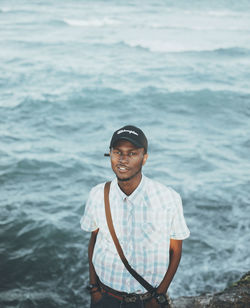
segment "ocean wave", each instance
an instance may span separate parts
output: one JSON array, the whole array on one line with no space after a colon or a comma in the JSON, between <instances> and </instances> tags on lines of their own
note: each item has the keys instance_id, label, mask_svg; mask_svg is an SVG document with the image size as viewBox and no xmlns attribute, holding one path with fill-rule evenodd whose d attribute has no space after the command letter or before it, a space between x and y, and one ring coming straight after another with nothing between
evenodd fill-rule
<instances>
[{"instance_id":1,"label":"ocean wave","mask_svg":"<svg viewBox=\"0 0 250 308\"><path fill-rule=\"evenodd\" d=\"M245 57L249 57L250 53L250 49L246 48L236 47L230 47L228 48L220 48L199 50L190 50L179 52L180 53L198 56L217 57L230 57L236 59L234 58L241 57L239 58Z\"/></svg>"},{"instance_id":2,"label":"ocean wave","mask_svg":"<svg viewBox=\"0 0 250 308\"><path fill-rule=\"evenodd\" d=\"M0 13L7 13L14 14L18 13L16 14L28 13L32 13L32 14L34 13L34 9L30 9L22 7L18 8L18 7L13 8L9 7L4 7L0 8Z\"/></svg>"},{"instance_id":3,"label":"ocean wave","mask_svg":"<svg viewBox=\"0 0 250 308\"><path fill-rule=\"evenodd\" d=\"M120 23L116 20L106 17L102 19L91 19L87 20L73 19L64 19L63 21L67 24L71 26L82 27L98 27L114 25L119 24Z\"/></svg>"},{"instance_id":4,"label":"ocean wave","mask_svg":"<svg viewBox=\"0 0 250 308\"><path fill-rule=\"evenodd\" d=\"M173 30L200 31L236 31L240 32L244 31L245 32L249 32L249 28L247 24L243 27L239 25L235 26L231 26L227 27L226 26L222 27L217 25L207 25L203 24L198 26L190 25L182 26L184 25L178 25L172 26L160 23L151 23L153 24L149 24L148 26L153 29L162 29Z\"/></svg>"},{"instance_id":5,"label":"ocean wave","mask_svg":"<svg viewBox=\"0 0 250 308\"><path fill-rule=\"evenodd\" d=\"M14 178L19 175L35 175L43 173L47 173L51 170L56 171L60 170L64 170L64 168L60 163L53 161L43 161L41 160L24 158L18 161L14 164L7 166L5 166L5 170L2 174L1 176L10 177Z\"/></svg>"},{"instance_id":6,"label":"ocean wave","mask_svg":"<svg viewBox=\"0 0 250 308\"><path fill-rule=\"evenodd\" d=\"M212 46L209 48L204 48L197 46L179 46L168 43L163 43L159 41L140 41L142 42L134 41L120 41L118 44L132 48L147 50L151 52L158 53L204 53L202 52L209 53L207 52L212 53L211 52L225 55L236 56L249 56L250 52L250 49L241 47L233 46L223 48L217 48Z\"/></svg>"},{"instance_id":7,"label":"ocean wave","mask_svg":"<svg viewBox=\"0 0 250 308\"><path fill-rule=\"evenodd\" d=\"M50 25L53 26L60 26L58 27L62 26L66 26L69 25L65 20L59 19L51 19L49 22Z\"/></svg>"},{"instance_id":8,"label":"ocean wave","mask_svg":"<svg viewBox=\"0 0 250 308\"><path fill-rule=\"evenodd\" d=\"M194 13L196 15L208 16L223 17L237 17L248 16L249 14L249 13L246 9L245 11L235 10L220 10L222 9L214 10L199 10L193 9L195 10L185 10L184 9L183 14L188 15L192 15L193 17Z\"/></svg>"},{"instance_id":9,"label":"ocean wave","mask_svg":"<svg viewBox=\"0 0 250 308\"><path fill-rule=\"evenodd\" d=\"M224 55L233 56L249 56L250 54L250 49L237 47L233 47L229 48L221 48L213 50L213 52L220 54L224 56Z\"/></svg>"},{"instance_id":10,"label":"ocean wave","mask_svg":"<svg viewBox=\"0 0 250 308\"><path fill-rule=\"evenodd\" d=\"M108 48L106 49L113 48L117 48L124 49L122 48L133 49L137 49L141 51L149 51L150 53L150 49L142 46L138 44L131 44L125 41L121 40L120 41L114 42L106 42L98 43L96 42L91 45L92 46L96 48Z\"/></svg>"},{"instance_id":11,"label":"ocean wave","mask_svg":"<svg viewBox=\"0 0 250 308\"><path fill-rule=\"evenodd\" d=\"M0 9L0 13L6 13L12 11L12 9L7 7L3 7L1 8Z\"/></svg>"},{"instance_id":12,"label":"ocean wave","mask_svg":"<svg viewBox=\"0 0 250 308\"><path fill-rule=\"evenodd\" d=\"M49 304L49 307L53 307L57 306L57 307L64 304L67 305L66 301L62 299L61 295L57 294L55 291L51 291L49 290L49 286L48 284L48 289L46 290L37 291L36 285L35 287L26 288L28 287L20 287L22 288L7 290L9 291L0 292L0 302L5 304L9 306L9 304L15 302L13 301L17 301L30 304L28 303L40 302L46 300L46 304ZM21 307L22 305L21 303L20 305L15 307Z\"/></svg>"},{"instance_id":13,"label":"ocean wave","mask_svg":"<svg viewBox=\"0 0 250 308\"><path fill-rule=\"evenodd\" d=\"M108 48L112 47L113 48L121 48L136 49L142 52L162 53L185 54L192 54L196 55L200 53L201 54L213 54L225 56L225 55L234 57L235 55L240 57L245 56L250 56L250 49L234 46L236 47L220 48L195 48L189 47L191 48L185 47L179 48L172 46L166 47L168 46L158 46L159 48L155 45L150 46L150 42L140 42L121 40L122 41L107 43L93 43L92 46L100 48L106 47Z\"/></svg>"},{"instance_id":14,"label":"ocean wave","mask_svg":"<svg viewBox=\"0 0 250 308\"><path fill-rule=\"evenodd\" d=\"M236 47L231 47L227 48L203 49L178 51L172 53L178 53L198 55L199 54L208 56L210 55L223 56L238 57L242 57L247 56L247 58L250 54L250 49L246 48Z\"/></svg>"},{"instance_id":15,"label":"ocean wave","mask_svg":"<svg viewBox=\"0 0 250 308\"><path fill-rule=\"evenodd\" d=\"M240 11L239 12L235 11L226 11L228 10L222 11L219 10L215 11L211 10L205 13L207 15L219 17L241 17L245 15L249 15L249 13Z\"/></svg>"}]
</instances>

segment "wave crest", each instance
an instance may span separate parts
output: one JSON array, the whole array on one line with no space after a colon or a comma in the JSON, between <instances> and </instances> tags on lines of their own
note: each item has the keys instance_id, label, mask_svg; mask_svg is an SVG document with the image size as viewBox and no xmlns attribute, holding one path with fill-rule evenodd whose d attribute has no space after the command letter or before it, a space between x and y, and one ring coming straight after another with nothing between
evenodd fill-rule
<instances>
[{"instance_id":1,"label":"wave crest","mask_svg":"<svg viewBox=\"0 0 250 308\"><path fill-rule=\"evenodd\" d=\"M120 23L116 20L108 18L105 18L101 19L91 19L87 20L69 19L64 19L64 22L69 25L71 26L84 27L100 27L108 25L113 25L118 24Z\"/></svg>"},{"instance_id":2,"label":"wave crest","mask_svg":"<svg viewBox=\"0 0 250 308\"><path fill-rule=\"evenodd\" d=\"M2 7L1 9L0 7L0 13L6 13L11 11L11 8L6 7Z\"/></svg>"}]
</instances>

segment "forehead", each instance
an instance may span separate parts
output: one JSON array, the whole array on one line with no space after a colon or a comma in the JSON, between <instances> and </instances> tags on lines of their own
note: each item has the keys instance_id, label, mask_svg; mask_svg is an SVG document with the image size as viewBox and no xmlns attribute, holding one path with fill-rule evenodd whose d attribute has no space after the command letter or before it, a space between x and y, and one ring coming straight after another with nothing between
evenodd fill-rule
<instances>
[{"instance_id":1,"label":"forehead","mask_svg":"<svg viewBox=\"0 0 250 308\"><path fill-rule=\"evenodd\" d=\"M119 148L119 149L123 148L124 149L131 150L140 149L137 147L129 141L125 140L120 140L116 142L113 147L115 149Z\"/></svg>"}]
</instances>

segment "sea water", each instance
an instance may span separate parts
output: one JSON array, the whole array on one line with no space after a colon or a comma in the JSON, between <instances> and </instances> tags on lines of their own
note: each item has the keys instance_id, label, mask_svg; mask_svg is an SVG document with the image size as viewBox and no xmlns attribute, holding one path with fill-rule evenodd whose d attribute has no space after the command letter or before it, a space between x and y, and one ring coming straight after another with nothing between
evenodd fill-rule
<instances>
[{"instance_id":1,"label":"sea water","mask_svg":"<svg viewBox=\"0 0 250 308\"><path fill-rule=\"evenodd\" d=\"M187 296L222 290L250 268L250 182L249 178L250 126L250 1L162 1L117 1L113 0L97 1L25 1L1 0L0 5L0 219L0 307L89 307L89 297L85 287L88 281L87 248L89 235L80 230L79 220L83 213L89 190L96 184L113 178L109 160L102 155L108 151L109 141L114 130L126 124L137 125L143 129L149 140L149 158L144 170L144 174L173 188L181 194L186 220L191 232L190 238L184 241L181 264L170 288L171 297Z\"/></svg>"}]
</instances>

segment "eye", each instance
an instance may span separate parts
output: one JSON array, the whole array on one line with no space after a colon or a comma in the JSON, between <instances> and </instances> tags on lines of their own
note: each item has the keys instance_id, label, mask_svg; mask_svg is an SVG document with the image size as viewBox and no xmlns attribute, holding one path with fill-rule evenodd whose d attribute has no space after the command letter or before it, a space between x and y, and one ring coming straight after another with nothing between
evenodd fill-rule
<instances>
[{"instance_id":1,"label":"eye","mask_svg":"<svg viewBox=\"0 0 250 308\"><path fill-rule=\"evenodd\" d=\"M129 155L130 156L134 156L138 154L135 152L129 152L128 156Z\"/></svg>"}]
</instances>

